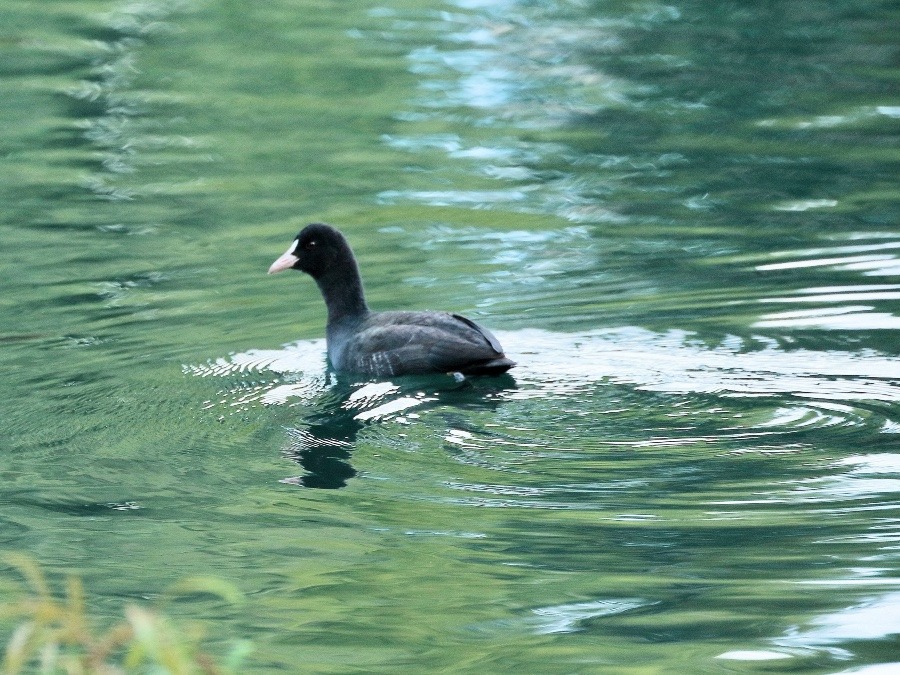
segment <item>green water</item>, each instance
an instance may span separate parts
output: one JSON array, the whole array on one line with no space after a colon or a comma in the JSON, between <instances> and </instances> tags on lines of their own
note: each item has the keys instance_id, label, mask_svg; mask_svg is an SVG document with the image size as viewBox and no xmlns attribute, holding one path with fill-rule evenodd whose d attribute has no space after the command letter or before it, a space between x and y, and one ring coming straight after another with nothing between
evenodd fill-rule
<instances>
[{"instance_id":1,"label":"green water","mask_svg":"<svg viewBox=\"0 0 900 675\"><path fill-rule=\"evenodd\" d=\"M213 654L240 638L253 641L249 672L488 672L567 673L884 672L900 668L898 566L900 515L900 273L898 9L885 2L676 3L459 1L363 4L293 1L6 2L0 8L0 262L4 288L0 301L0 549L28 553L55 577L71 571L84 577L96 616L115 617L126 600L151 600L180 578L211 574L233 583L248 596L242 606L196 597L169 608L176 620L203 622ZM298 274L264 274L303 223L328 221L344 229L359 257L371 307L378 309L449 309L491 327L519 366L506 377L459 383L443 376L370 383L338 380L324 368L324 307L312 281ZM15 573L2 571L0 590L11 595Z\"/></svg>"}]
</instances>

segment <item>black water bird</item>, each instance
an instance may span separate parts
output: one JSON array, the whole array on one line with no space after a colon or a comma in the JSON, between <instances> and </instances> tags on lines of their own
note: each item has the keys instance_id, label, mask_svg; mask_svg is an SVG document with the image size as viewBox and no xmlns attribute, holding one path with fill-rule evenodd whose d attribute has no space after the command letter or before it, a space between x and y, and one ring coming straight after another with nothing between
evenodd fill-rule
<instances>
[{"instance_id":1,"label":"black water bird","mask_svg":"<svg viewBox=\"0 0 900 675\"><path fill-rule=\"evenodd\" d=\"M374 312L368 308L356 259L347 241L338 230L326 224L311 224L302 229L288 250L272 264L268 271L270 275L290 268L304 271L315 280L324 298L328 313L326 335L328 358L335 371L378 377L435 373L460 373L466 375L499 375L514 366L515 362L506 357L500 344L492 333L465 317L447 312L417 311L396 311Z\"/></svg>"}]
</instances>

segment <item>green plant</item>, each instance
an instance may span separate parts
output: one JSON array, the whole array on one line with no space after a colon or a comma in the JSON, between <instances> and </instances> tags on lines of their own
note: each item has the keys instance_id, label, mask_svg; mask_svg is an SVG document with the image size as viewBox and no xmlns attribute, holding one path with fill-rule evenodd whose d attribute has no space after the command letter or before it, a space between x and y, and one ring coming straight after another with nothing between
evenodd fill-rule
<instances>
[{"instance_id":1,"label":"green plant","mask_svg":"<svg viewBox=\"0 0 900 675\"><path fill-rule=\"evenodd\" d=\"M3 674L10 675L26 672L109 675L120 673L222 674L236 672L251 648L247 641L237 643L221 665L200 648L201 635L183 631L159 611L132 604L124 606L124 618L106 629L97 631L87 612L83 584L78 577L68 577L62 597L57 597L39 566L25 555L7 555L5 561L18 570L27 582L24 597L0 606L0 616L13 618L17 622L7 642L3 658ZM233 603L242 601L240 593L228 583L215 578L190 578L177 584L164 595L165 600L181 595L201 593L213 594Z\"/></svg>"}]
</instances>

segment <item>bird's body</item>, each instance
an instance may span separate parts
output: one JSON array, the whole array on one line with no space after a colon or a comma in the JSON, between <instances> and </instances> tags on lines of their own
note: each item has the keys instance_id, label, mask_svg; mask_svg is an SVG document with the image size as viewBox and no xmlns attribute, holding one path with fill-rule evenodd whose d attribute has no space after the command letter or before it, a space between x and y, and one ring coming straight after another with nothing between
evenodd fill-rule
<instances>
[{"instance_id":1,"label":"bird's body","mask_svg":"<svg viewBox=\"0 0 900 675\"><path fill-rule=\"evenodd\" d=\"M497 340L491 333L462 316L443 312L370 312L357 320L328 323L327 334L329 359L336 370L382 376L437 372L460 372L464 374L499 374L509 369L514 364L505 357Z\"/></svg>"},{"instance_id":2,"label":"bird's body","mask_svg":"<svg viewBox=\"0 0 900 675\"><path fill-rule=\"evenodd\" d=\"M336 371L379 377L416 374L456 372L475 375L499 375L516 364L504 355L498 340L487 330L465 317L447 312L413 311L372 312L367 306L357 264L350 247L341 233L327 225L313 223L299 233L290 249L271 266L270 273L292 268L307 272L313 277L321 291L328 310L326 334L329 361Z\"/></svg>"}]
</instances>

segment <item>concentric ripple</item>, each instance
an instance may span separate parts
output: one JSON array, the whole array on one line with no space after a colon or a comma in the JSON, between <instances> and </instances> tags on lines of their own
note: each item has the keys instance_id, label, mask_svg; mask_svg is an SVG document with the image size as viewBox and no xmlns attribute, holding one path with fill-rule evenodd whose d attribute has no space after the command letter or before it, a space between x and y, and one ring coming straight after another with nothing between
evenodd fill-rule
<instances>
[{"instance_id":1,"label":"concentric ripple","mask_svg":"<svg viewBox=\"0 0 900 675\"><path fill-rule=\"evenodd\" d=\"M826 430L831 436L888 433L897 424L884 404L900 400L900 359L870 352L784 350L770 339L744 340L733 337L712 348L685 331L656 332L634 328L567 334L538 330L497 332L509 355L519 363L509 377L459 382L447 376L369 382L337 377L326 369L323 340L301 341L277 350L254 350L183 368L186 374L220 380L226 383L200 407L231 415L254 407L277 406L302 410L303 422L291 422L284 452L313 472L321 470L322 457L343 476L336 483L320 482L319 486L339 487L356 474L348 463L363 430L373 423L385 429L378 443L407 446L409 434L430 436L457 465L476 471L533 477L538 470L550 481L498 481L481 474L477 480L443 480L446 503L552 508L589 508L584 494L601 495L616 487L610 482L584 487L583 478L568 480L565 472L586 468L600 456L638 451L651 467L671 452L689 451L693 454L768 457L804 452L806 436ZM636 477L622 476L628 485Z\"/></svg>"}]
</instances>

